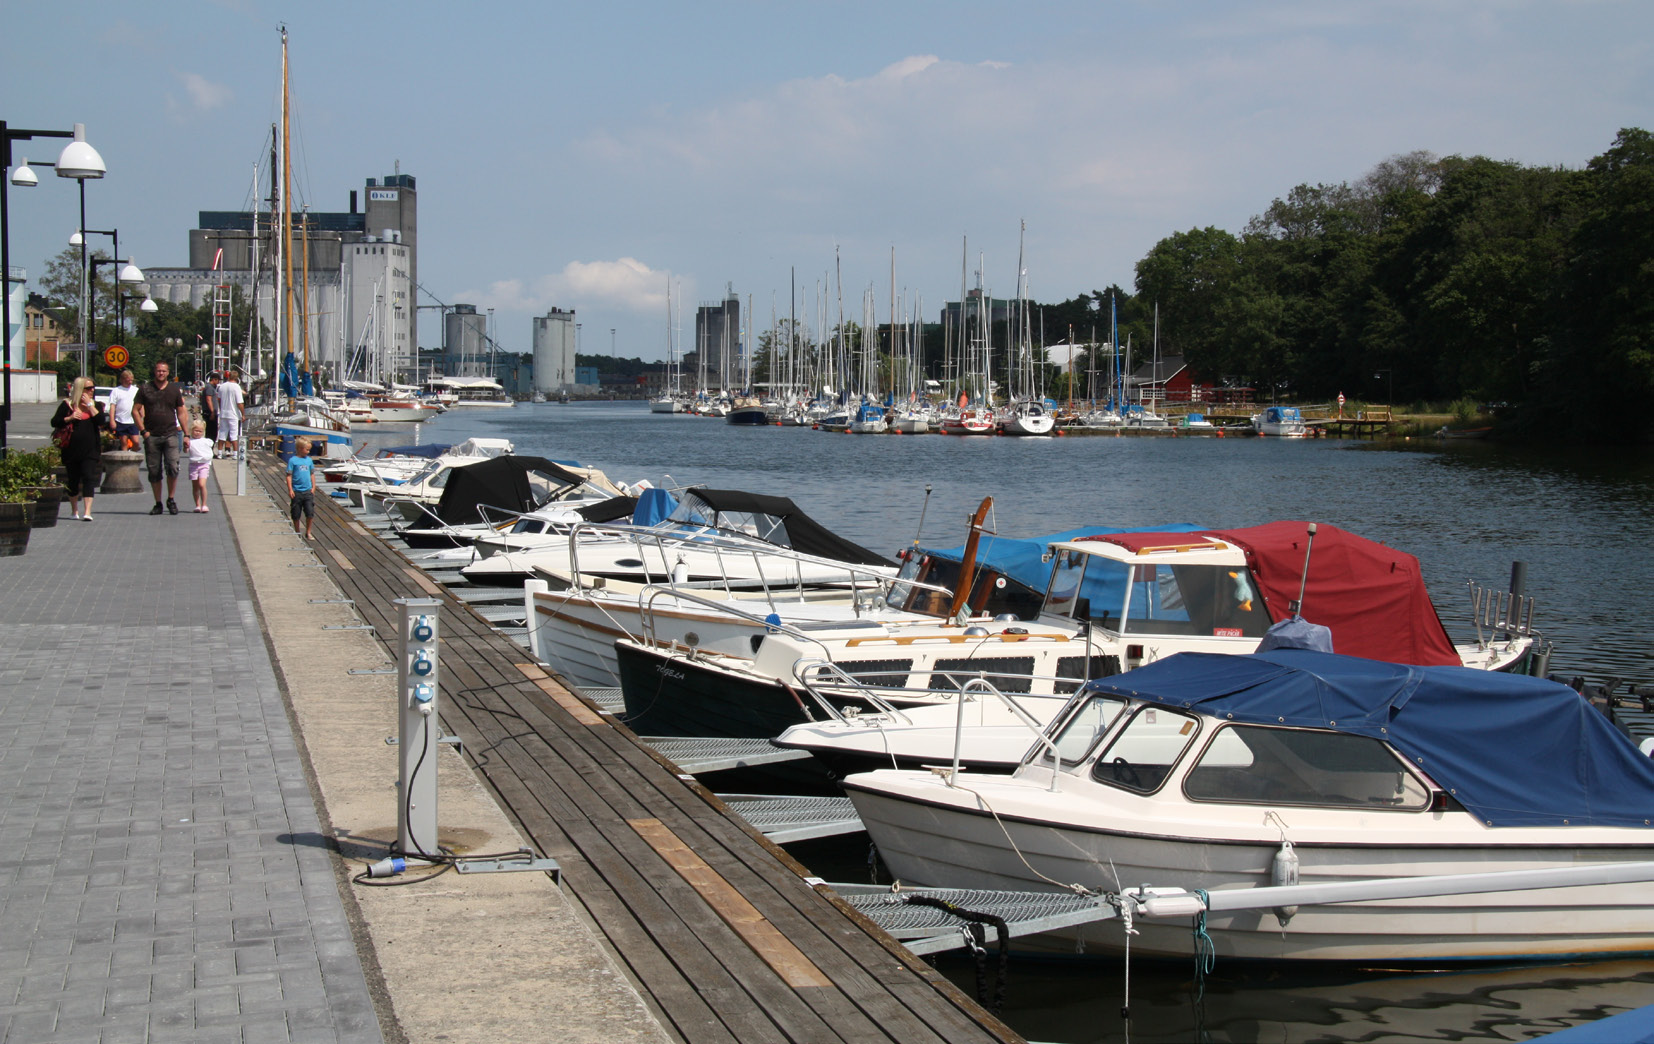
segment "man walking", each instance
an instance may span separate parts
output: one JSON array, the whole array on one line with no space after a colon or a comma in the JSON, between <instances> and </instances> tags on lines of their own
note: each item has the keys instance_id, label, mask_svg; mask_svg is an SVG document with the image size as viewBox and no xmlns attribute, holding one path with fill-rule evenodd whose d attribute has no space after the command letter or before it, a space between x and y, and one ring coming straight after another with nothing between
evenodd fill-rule
<instances>
[{"instance_id":1,"label":"man walking","mask_svg":"<svg viewBox=\"0 0 1654 1044\"><path fill-rule=\"evenodd\" d=\"M179 469L181 441L189 426L189 417L181 387L170 381L170 365L165 362L157 362L153 369L153 379L141 387L133 405L133 416L144 436L144 446L147 469L155 503L149 514L158 515L163 512L161 479L163 470L166 474L166 491L165 510L174 515L179 513L174 496Z\"/></svg>"},{"instance_id":2,"label":"man walking","mask_svg":"<svg viewBox=\"0 0 1654 1044\"><path fill-rule=\"evenodd\" d=\"M132 413L138 390L133 372L129 369L123 369L119 376L119 383L110 394L109 411L109 427L119 440L122 451L129 451L137 447L141 432Z\"/></svg>"},{"instance_id":3,"label":"man walking","mask_svg":"<svg viewBox=\"0 0 1654 1044\"><path fill-rule=\"evenodd\" d=\"M217 391L220 381L220 374L216 371L209 373L207 383L200 389L198 405L199 418L205 424L206 438L214 440L216 449L222 449L222 443L218 431L218 400ZM223 455L215 451L215 457Z\"/></svg>"},{"instance_id":4,"label":"man walking","mask_svg":"<svg viewBox=\"0 0 1654 1044\"><path fill-rule=\"evenodd\" d=\"M245 412L243 391L238 382L238 372L232 368L225 371L223 379L217 388L218 422L218 439L224 448L227 457L234 458L238 455L239 437L244 421Z\"/></svg>"}]
</instances>

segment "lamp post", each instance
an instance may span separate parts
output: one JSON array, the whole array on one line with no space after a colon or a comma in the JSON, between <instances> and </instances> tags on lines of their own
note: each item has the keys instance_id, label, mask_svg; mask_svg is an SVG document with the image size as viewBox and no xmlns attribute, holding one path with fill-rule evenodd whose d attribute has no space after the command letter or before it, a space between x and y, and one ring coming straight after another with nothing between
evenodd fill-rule
<instances>
[{"instance_id":1,"label":"lamp post","mask_svg":"<svg viewBox=\"0 0 1654 1044\"><path fill-rule=\"evenodd\" d=\"M114 264L124 266L118 272L116 293L117 301L117 326L124 331L124 287L120 284L133 285L144 285L145 278L142 272L131 259L93 257L88 260L89 276L88 310L95 304L95 280L97 266Z\"/></svg>"},{"instance_id":2,"label":"lamp post","mask_svg":"<svg viewBox=\"0 0 1654 1044\"><path fill-rule=\"evenodd\" d=\"M7 454L6 433L11 414L11 269L9 255L9 221L7 184L28 187L38 185L38 178L25 161L12 172L12 142L50 137L74 139L62 152L55 166L60 176L81 178L102 177L106 169L100 156L84 139L84 125L77 123L72 131L11 128L5 120L0 120L0 171L11 173L0 184L0 270L3 274L5 323L3 374L3 400L0 404L0 460ZM84 226L84 201L82 210Z\"/></svg>"}]
</instances>

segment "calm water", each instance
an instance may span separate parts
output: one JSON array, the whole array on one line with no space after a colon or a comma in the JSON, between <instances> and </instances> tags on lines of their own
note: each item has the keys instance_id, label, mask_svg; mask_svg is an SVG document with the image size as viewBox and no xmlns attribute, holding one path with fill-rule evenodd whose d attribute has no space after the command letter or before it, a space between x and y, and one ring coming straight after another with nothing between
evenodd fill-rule
<instances>
[{"instance_id":1,"label":"calm water","mask_svg":"<svg viewBox=\"0 0 1654 1044\"><path fill-rule=\"evenodd\" d=\"M1649 455L1599 450L1547 453L1429 440L1397 448L1328 440L1072 437L1044 439L849 436L795 428L737 428L718 420L650 414L641 402L459 410L425 426L421 440L450 442L474 435L510 438L519 452L580 461L621 480L736 488L791 497L832 530L887 554L915 541L949 547L963 542L966 519L985 495L994 497L993 528L1008 536L1032 536L1089 524L1184 522L1236 527L1287 518L1329 523L1417 554L1445 626L1459 640L1472 637L1466 579L1503 588L1514 560L1528 562L1528 592L1538 600L1536 623L1555 644L1553 672L1654 683L1654 644L1648 639L1654 558L1647 548L1654 517L1654 461ZM1654 1000L1654 962L1638 961L1407 975L1250 968L1222 961L1198 992L1188 965L1133 962L1130 1031L1119 1018L1125 969L1119 961L1016 962L1006 1019L1029 1039L1077 1044L1110 1041L1377 1041L1518 1040ZM801 856L829 879L866 879L864 841L860 847L816 845ZM382 425L358 437L366 445L413 441L411 427ZM969 991L975 987L968 961L942 965Z\"/></svg>"}]
</instances>

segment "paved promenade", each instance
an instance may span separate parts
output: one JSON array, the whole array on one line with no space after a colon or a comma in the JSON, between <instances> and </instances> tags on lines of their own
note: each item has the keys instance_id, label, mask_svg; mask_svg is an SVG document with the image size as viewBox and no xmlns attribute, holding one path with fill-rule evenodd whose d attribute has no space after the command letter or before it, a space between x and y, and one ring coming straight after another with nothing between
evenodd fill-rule
<instances>
[{"instance_id":1,"label":"paved promenade","mask_svg":"<svg viewBox=\"0 0 1654 1044\"><path fill-rule=\"evenodd\" d=\"M383 1039L289 722L220 498L212 514L192 514L186 488L179 516L150 517L147 493L97 497L94 523L73 521L66 503L57 527L34 530L25 556L0 559L0 904L0 1039L9 1042L86 1041L379 1041Z\"/></svg>"}]
</instances>

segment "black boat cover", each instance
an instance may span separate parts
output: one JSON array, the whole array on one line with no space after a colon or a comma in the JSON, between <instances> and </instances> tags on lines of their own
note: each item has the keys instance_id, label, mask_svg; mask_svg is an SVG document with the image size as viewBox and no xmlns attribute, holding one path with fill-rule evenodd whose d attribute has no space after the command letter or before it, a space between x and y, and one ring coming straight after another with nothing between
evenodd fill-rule
<instances>
[{"instance_id":1,"label":"black boat cover","mask_svg":"<svg viewBox=\"0 0 1654 1044\"><path fill-rule=\"evenodd\" d=\"M485 521L477 510L479 505L519 512L531 510L556 488L581 484L582 477L543 457L518 455L504 455L453 468L434 512L446 526L456 526Z\"/></svg>"},{"instance_id":2,"label":"black boat cover","mask_svg":"<svg viewBox=\"0 0 1654 1044\"><path fill-rule=\"evenodd\" d=\"M722 519L726 515L747 514L758 527L757 535L762 539L815 557L863 565L896 566L893 561L833 533L808 516L791 499L739 491L692 487L681 494L679 507L673 514L671 521L712 525L735 531L752 533L736 519ZM710 519L705 514L707 508L713 513Z\"/></svg>"}]
</instances>

